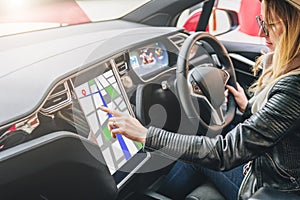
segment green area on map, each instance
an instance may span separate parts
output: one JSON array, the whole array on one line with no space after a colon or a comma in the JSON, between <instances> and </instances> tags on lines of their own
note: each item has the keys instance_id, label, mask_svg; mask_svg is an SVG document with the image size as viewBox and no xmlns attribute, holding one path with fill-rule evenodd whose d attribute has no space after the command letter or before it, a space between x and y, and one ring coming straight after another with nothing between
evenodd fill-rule
<instances>
[{"instance_id":1,"label":"green area on map","mask_svg":"<svg viewBox=\"0 0 300 200\"><path fill-rule=\"evenodd\" d=\"M118 92L111 86L106 87L105 89L112 99L114 99L119 96Z\"/></svg>"},{"instance_id":2,"label":"green area on map","mask_svg":"<svg viewBox=\"0 0 300 200\"><path fill-rule=\"evenodd\" d=\"M93 79L94 80L90 80L88 83L90 86L95 84L95 80Z\"/></svg>"},{"instance_id":3,"label":"green area on map","mask_svg":"<svg viewBox=\"0 0 300 200\"><path fill-rule=\"evenodd\" d=\"M108 141L113 138L112 137L112 136L110 131L107 125L103 130L103 133L106 140Z\"/></svg>"},{"instance_id":4,"label":"green area on map","mask_svg":"<svg viewBox=\"0 0 300 200\"><path fill-rule=\"evenodd\" d=\"M138 142L135 142L137 145L140 150L143 146L142 143Z\"/></svg>"}]
</instances>

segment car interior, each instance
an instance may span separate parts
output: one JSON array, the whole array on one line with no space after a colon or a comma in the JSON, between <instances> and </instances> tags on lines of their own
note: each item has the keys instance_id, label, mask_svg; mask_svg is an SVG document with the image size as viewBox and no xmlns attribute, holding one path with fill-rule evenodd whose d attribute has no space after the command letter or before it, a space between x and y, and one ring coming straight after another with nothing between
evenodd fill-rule
<instances>
[{"instance_id":1,"label":"car interior","mask_svg":"<svg viewBox=\"0 0 300 200\"><path fill-rule=\"evenodd\" d=\"M107 126L110 116L99 110L99 106L106 106L136 117L146 127L153 126L180 133L213 137L219 134L226 134L230 125L240 122L241 114L237 109L233 97L229 96L228 104L224 103L224 85L229 84L234 86L237 80L245 90L259 77L252 74L251 66L266 48L262 45L236 42L221 41L204 32L215 0L203 1L203 11L195 34L174 26L181 12L202 2L201 0L177 1L169 0L149 1L149 2L119 19L68 26L0 37L1 58L3 67L0 73L0 85L2 93L0 100L0 189L1 199L163 199L169 199L156 191L175 162L177 158L162 156L160 152L146 152L140 143L134 142L119 135L116 140L112 138ZM208 181L186 198L195 199L205 193L222 198ZM282 199L285 194L263 187L252 199ZM232 23L232 27L236 26L238 16L230 12L229 17ZM297 199L292 195L283 199Z\"/></svg>"}]
</instances>

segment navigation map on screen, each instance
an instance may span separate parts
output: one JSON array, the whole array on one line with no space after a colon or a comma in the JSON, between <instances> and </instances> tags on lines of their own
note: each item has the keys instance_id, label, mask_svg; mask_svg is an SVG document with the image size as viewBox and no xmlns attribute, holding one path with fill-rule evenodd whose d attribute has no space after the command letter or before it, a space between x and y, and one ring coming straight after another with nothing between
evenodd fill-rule
<instances>
[{"instance_id":1,"label":"navigation map on screen","mask_svg":"<svg viewBox=\"0 0 300 200\"><path fill-rule=\"evenodd\" d=\"M121 93L120 88L112 70L110 69L97 77L90 80L80 85L75 87L75 92L78 98L82 108L85 114L92 131L93 132L100 147L107 165L109 169L111 174L113 174L122 166L133 156L142 148L142 144L130 140L126 138L119 134L117 134L117 139L113 139L108 127L108 119L113 116L100 110L99 107L102 106L117 110L117 111L129 114L127 106Z\"/></svg>"}]
</instances>

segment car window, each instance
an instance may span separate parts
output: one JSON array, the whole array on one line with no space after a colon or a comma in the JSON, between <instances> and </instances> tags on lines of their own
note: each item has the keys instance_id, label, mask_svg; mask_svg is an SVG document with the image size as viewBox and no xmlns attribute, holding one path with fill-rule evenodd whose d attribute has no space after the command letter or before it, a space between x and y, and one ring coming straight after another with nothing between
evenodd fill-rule
<instances>
[{"instance_id":1,"label":"car window","mask_svg":"<svg viewBox=\"0 0 300 200\"><path fill-rule=\"evenodd\" d=\"M73 0L65 1L49 0L45 1L31 0L0 0L0 36L13 34L37 30L86 23L104 21L116 19L120 18L145 4L151 0Z\"/></svg>"},{"instance_id":2,"label":"car window","mask_svg":"<svg viewBox=\"0 0 300 200\"><path fill-rule=\"evenodd\" d=\"M208 27L207 25L206 31L218 37L218 39L226 41L245 42L255 44L264 44L264 39L258 36L258 27L255 18L256 15L259 15L260 11L260 2L251 0L217 0L210 17ZM180 17L177 24L177 27L184 28L187 32L192 32L196 31L197 24L200 16L202 12L203 2L197 5L187 9L181 13ZM237 24L234 23L232 19L236 19Z\"/></svg>"}]
</instances>

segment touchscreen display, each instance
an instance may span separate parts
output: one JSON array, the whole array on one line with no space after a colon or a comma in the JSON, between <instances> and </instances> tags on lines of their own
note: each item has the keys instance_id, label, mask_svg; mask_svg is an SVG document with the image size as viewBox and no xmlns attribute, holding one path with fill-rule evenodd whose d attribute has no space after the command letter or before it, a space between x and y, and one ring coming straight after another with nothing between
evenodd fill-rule
<instances>
[{"instance_id":1,"label":"touchscreen display","mask_svg":"<svg viewBox=\"0 0 300 200\"><path fill-rule=\"evenodd\" d=\"M158 42L152 44L136 49L129 52L131 67L133 68L136 73L142 77L146 76L154 72L164 68L168 66L169 62L168 55L165 47L162 43Z\"/></svg>"},{"instance_id":2,"label":"touchscreen display","mask_svg":"<svg viewBox=\"0 0 300 200\"><path fill-rule=\"evenodd\" d=\"M110 65L104 64L101 74L97 75L93 78L95 72L89 73L87 80L78 82L74 81L74 89L87 120L93 133L94 137L102 151L106 163L111 174L113 174L119 169L136 154L142 148L142 144L137 142L132 141L117 133L117 139L113 139L108 127L108 119L113 116L100 110L99 107L104 106L125 113L130 114L129 110L123 96L118 82Z\"/></svg>"}]
</instances>

